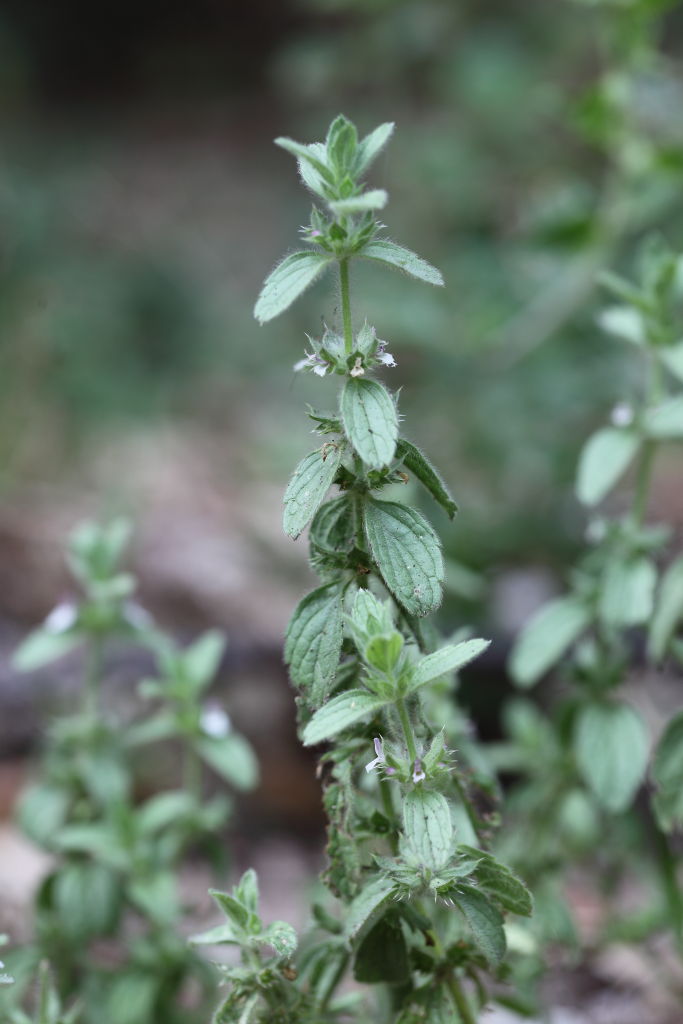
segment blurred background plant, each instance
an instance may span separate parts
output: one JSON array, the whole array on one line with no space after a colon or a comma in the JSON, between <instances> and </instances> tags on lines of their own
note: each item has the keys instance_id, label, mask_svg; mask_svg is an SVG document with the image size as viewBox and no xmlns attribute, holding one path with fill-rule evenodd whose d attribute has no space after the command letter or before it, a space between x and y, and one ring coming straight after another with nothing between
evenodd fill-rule
<instances>
[{"instance_id":1,"label":"blurred background plant","mask_svg":"<svg viewBox=\"0 0 683 1024\"><path fill-rule=\"evenodd\" d=\"M455 529L447 533L449 599L442 614L447 633L463 619L497 640L488 658L463 677L462 691L484 736L500 737L505 647L529 614L558 591L583 543L584 517L571 493L580 444L640 374L598 327L597 269L608 266L629 275L639 239L659 228L676 249L683 218L680 189L683 166L683 9L673 0L368 0L258 0L241 9L200 0L186 9L122 0L93 8L82 1L6 0L0 13L0 83L3 155L0 177L0 591L1 807L6 812L25 776L24 755L36 742L40 708L63 700L81 667L76 654L20 680L6 662L17 641L69 592L60 554L64 535L83 516L132 513L138 525L133 562L144 602L181 642L219 624L231 635L222 682L237 722L257 744L264 785L249 802L245 844L274 835L316 836L320 818L311 764L295 751L289 697L278 663L281 636L294 600L311 583L303 551L280 538L280 500L287 473L308 440L296 409L327 383L292 378L297 400L281 393L281 368L299 358L304 332L323 313L323 291L311 289L282 333L259 330L250 317L264 268L308 215L308 199L285 172L288 156L271 149L273 135L313 138L341 109L364 130L388 118L399 123L391 166L378 162L376 181L393 195L392 230L443 269L448 286L437 299L378 272L355 286L360 302L403 356L394 380L412 382L401 398L416 441L433 455L462 505ZM662 459L653 478L652 513L680 534L683 512L676 462ZM105 665L104 694L142 674L127 662ZM17 933L11 880L0 904L0 929Z\"/></svg>"}]
</instances>

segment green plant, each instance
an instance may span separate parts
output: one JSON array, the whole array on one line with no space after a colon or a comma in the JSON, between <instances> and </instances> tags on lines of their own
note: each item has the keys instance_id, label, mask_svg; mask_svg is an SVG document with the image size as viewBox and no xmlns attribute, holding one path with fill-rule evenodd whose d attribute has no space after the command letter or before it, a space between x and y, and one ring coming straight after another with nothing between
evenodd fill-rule
<instances>
[{"instance_id":1,"label":"green plant","mask_svg":"<svg viewBox=\"0 0 683 1024\"><path fill-rule=\"evenodd\" d=\"M445 573L437 534L421 513L392 498L411 473L452 519L457 508L443 480L419 449L400 435L396 399L375 376L377 369L396 364L371 325L353 321L350 294L350 266L371 259L434 285L442 285L441 273L417 255L385 238L376 214L388 200L384 190L364 188L362 177L394 131L385 123L359 141L354 125L341 115L332 123L325 142L306 146L284 138L276 142L297 158L301 177L316 199L309 224L302 232L308 247L287 255L266 280L254 310L261 323L282 313L324 270L338 271L341 315L339 326L326 328L296 369L343 378L337 410L308 412L322 443L297 466L284 498L284 531L295 540L309 524L310 560L322 583L299 603L287 630L285 657L296 690L301 740L306 746L329 744L322 758L328 830L326 885L336 903L314 906L317 931L294 965L295 935L282 922L265 928L258 916L254 875L247 873L232 894L214 894L229 922L194 941L239 945L242 963L225 971L231 990L214 1017L216 1022L322 1022L349 1015L361 1020L409 1022L455 1019L472 1024L504 975L505 913L530 914L532 900L524 884L486 850L496 816L483 810L476 793L494 794L495 785L482 771L468 723L451 694L453 673L481 654L489 642L460 634L443 647L428 617L440 604ZM374 1006L362 994L338 991L349 966L357 981L373 984ZM324 500L334 484L339 496ZM263 947L270 945L275 954L264 958ZM390 501L377 496L389 487Z\"/></svg>"},{"instance_id":2,"label":"green plant","mask_svg":"<svg viewBox=\"0 0 683 1024\"><path fill-rule=\"evenodd\" d=\"M595 517L588 526L589 549L570 574L568 592L544 605L522 631L511 654L510 669L520 689L530 689L552 669L558 670L560 686L549 718L527 701L517 700L506 710L510 741L492 752L499 767L523 777L510 798L509 811L517 826L504 832L504 854L524 867L543 890L537 921L543 941L549 940L561 914L561 938L576 943L577 933L561 892L568 865L583 860L598 861L607 910L599 942L618 935L641 935L670 927L683 951L683 903L677 878L681 860L669 835L683 824L683 712L664 712L659 743L634 700L633 676L683 664L683 556L672 557L672 529L648 521L655 461L662 448L683 439L683 347L680 340L680 310L683 297L683 259L656 238L641 249L639 280L636 284L610 272L601 281L617 300L599 316L600 326L626 346L635 365L630 394L612 410L610 425L601 428L586 442L579 460L576 497L589 509L596 508L628 477L609 509L624 511ZM631 877L646 885L648 905L628 918L615 900L620 881ZM649 807L636 796L649 780Z\"/></svg>"},{"instance_id":3,"label":"green plant","mask_svg":"<svg viewBox=\"0 0 683 1024\"><path fill-rule=\"evenodd\" d=\"M17 651L15 661L22 670L46 665L73 648L85 648L85 672L78 707L53 719L37 779L21 797L17 816L25 833L53 857L53 866L37 892L35 912L35 942L32 949L20 951L12 1000L20 1000L36 964L45 957L50 962L61 998L81 997L83 1024L130 1024L131 1020L202 1021L214 990L212 971L187 946L182 934L184 911L176 886L176 871L186 851L216 845L231 809L225 796L205 798L204 764L239 789L248 789L256 782L257 766L249 744L232 729L226 713L206 700L205 692L216 674L225 643L223 636L211 630L183 651L157 630L149 616L132 600L136 582L120 565L131 532L125 520L115 520L104 527L88 522L75 529L69 547L69 566L84 595L57 607ZM103 702L104 650L117 642L150 648L158 662L160 678L141 681L141 696L156 703L148 716L128 722ZM176 786L140 801L136 797L136 762L163 740L179 745L185 773ZM46 1005L57 1006L53 995L45 995Z\"/></svg>"}]
</instances>

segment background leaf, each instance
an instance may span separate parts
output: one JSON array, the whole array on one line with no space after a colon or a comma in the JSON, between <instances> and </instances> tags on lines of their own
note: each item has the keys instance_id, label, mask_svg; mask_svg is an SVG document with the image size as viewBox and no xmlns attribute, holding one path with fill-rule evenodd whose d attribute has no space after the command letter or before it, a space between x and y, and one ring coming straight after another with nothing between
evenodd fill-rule
<instances>
[{"instance_id":1,"label":"background leaf","mask_svg":"<svg viewBox=\"0 0 683 1024\"><path fill-rule=\"evenodd\" d=\"M599 503L607 494L625 471L639 448L639 438L634 433L614 428L605 428L592 436L582 450L579 462L576 488L577 496L582 503L589 506Z\"/></svg>"},{"instance_id":2,"label":"background leaf","mask_svg":"<svg viewBox=\"0 0 683 1024\"><path fill-rule=\"evenodd\" d=\"M586 784L604 807L613 812L618 812L627 808L644 776L648 757L648 738L642 720L631 707L623 703L588 704L578 710L574 730L574 750L579 770Z\"/></svg>"},{"instance_id":3,"label":"background leaf","mask_svg":"<svg viewBox=\"0 0 683 1024\"><path fill-rule=\"evenodd\" d=\"M591 617L588 608L574 596L559 597L544 605L527 623L515 642L510 659L510 671L518 686L528 687L534 685L560 658L589 625Z\"/></svg>"}]
</instances>

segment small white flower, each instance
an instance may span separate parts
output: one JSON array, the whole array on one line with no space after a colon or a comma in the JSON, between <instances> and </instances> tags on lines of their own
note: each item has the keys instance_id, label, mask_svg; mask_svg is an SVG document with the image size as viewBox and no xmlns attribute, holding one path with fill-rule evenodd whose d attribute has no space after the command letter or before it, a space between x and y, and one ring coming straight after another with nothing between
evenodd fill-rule
<instances>
[{"instance_id":1,"label":"small white flower","mask_svg":"<svg viewBox=\"0 0 683 1024\"><path fill-rule=\"evenodd\" d=\"M375 752L377 756L365 766L366 772L370 773L376 768L384 768L386 775L392 775L396 772L394 768L386 764L382 738L376 736L373 741Z\"/></svg>"},{"instance_id":2,"label":"small white flower","mask_svg":"<svg viewBox=\"0 0 683 1024\"><path fill-rule=\"evenodd\" d=\"M201 712L200 719L201 728L205 735L215 738L223 738L228 735L231 729L231 721L229 715L225 712L223 708L216 704L206 704Z\"/></svg>"},{"instance_id":3,"label":"small white flower","mask_svg":"<svg viewBox=\"0 0 683 1024\"><path fill-rule=\"evenodd\" d=\"M361 358L357 356L353 367L350 371L350 375L353 377L357 377L362 376L366 373L362 365Z\"/></svg>"},{"instance_id":4,"label":"small white flower","mask_svg":"<svg viewBox=\"0 0 683 1024\"><path fill-rule=\"evenodd\" d=\"M610 419L613 425L617 427L628 427L633 423L634 415L632 407L628 404L623 402L616 405L612 410Z\"/></svg>"},{"instance_id":5,"label":"small white flower","mask_svg":"<svg viewBox=\"0 0 683 1024\"><path fill-rule=\"evenodd\" d=\"M391 353L385 351L387 342L379 339L376 357L377 361L381 364L390 367L395 367L397 364L395 359Z\"/></svg>"},{"instance_id":6,"label":"small white flower","mask_svg":"<svg viewBox=\"0 0 683 1024\"><path fill-rule=\"evenodd\" d=\"M60 634L65 632L71 628L77 621L78 613L76 605L71 602L62 602L55 607L48 615L43 624L43 629L48 632L54 634Z\"/></svg>"},{"instance_id":7,"label":"small white flower","mask_svg":"<svg viewBox=\"0 0 683 1024\"><path fill-rule=\"evenodd\" d=\"M426 776L424 771L422 767L422 763L420 759L416 757L413 767L412 780L414 784L418 783L425 780Z\"/></svg>"}]
</instances>

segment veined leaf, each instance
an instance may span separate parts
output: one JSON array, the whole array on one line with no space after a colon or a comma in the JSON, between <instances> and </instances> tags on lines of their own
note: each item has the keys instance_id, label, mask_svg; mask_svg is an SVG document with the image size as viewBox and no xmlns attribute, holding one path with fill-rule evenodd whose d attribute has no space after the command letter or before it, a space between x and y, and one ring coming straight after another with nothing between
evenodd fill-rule
<instances>
[{"instance_id":1,"label":"veined leaf","mask_svg":"<svg viewBox=\"0 0 683 1024\"><path fill-rule=\"evenodd\" d=\"M445 483L437 471L418 448L403 438L399 438L396 448L396 455L410 472L412 472L438 503L444 508L451 520L457 511L457 504L453 499Z\"/></svg>"},{"instance_id":2,"label":"veined leaf","mask_svg":"<svg viewBox=\"0 0 683 1024\"><path fill-rule=\"evenodd\" d=\"M348 378L341 395L340 406L344 430L355 451L359 454L365 464L374 469L381 469L393 460L398 433L398 418L395 405L387 390L377 381L361 378Z\"/></svg>"},{"instance_id":3,"label":"veined leaf","mask_svg":"<svg viewBox=\"0 0 683 1024\"><path fill-rule=\"evenodd\" d=\"M524 627L513 648L510 660L510 671L516 683L524 688L535 684L549 668L556 664L571 645L589 625L591 616L589 610L583 603L572 595L552 600L541 608Z\"/></svg>"},{"instance_id":4,"label":"veined leaf","mask_svg":"<svg viewBox=\"0 0 683 1024\"><path fill-rule=\"evenodd\" d=\"M382 189L374 189L346 199L328 201L328 205L334 214L339 216L350 215L361 212L378 210L384 208L388 199L388 193Z\"/></svg>"},{"instance_id":5,"label":"veined leaf","mask_svg":"<svg viewBox=\"0 0 683 1024\"><path fill-rule=\"evenodd\" d=\"M657 440L678 439L683 438L683 396L677 396L665 401L656 408L648 411L645 417L644 424L647 435L652 439Z\"/></svg>"},{"instance_id":6,"label":"veined leaf","mask_svg":"<svg viewBox=\"0 0 683 1024\"><path fill-rule=\"evenodd\" d=\"M353 900L347 910L344 923L344 935L348 943L354 943L360 941L380 917L392 899L396 887L393 882L383 877L378 877L367 883Z\"/></svg>"},{"instance_id":7,"label":"veined leaf","mask_svg":"<svg viewBox=\"0 0 683 1024\"><path fill-rule=\"evenodd\" d=\"M302 250L288 255L278 264L265 281L254 309L254 316L261 323L267 322L286 310L316 279L332 261L332 256L310 250Z\"/></svg>"},{"instance_id":8,"label":"veined leaf","mask_svg":"<svg viewBox=\"0 0 683 1024\"><path fill-rule=\"evenodd\" d=\"M506 950L506 942L502 915L483 893L469 885L461 884L453 894L453 898L464 916L472 932L475 941L486 958L493 963L501 962Z\"/></svg>"},{"instance_id":9,"label":"veined leaf","mask_svg":"<svg viewBox=\"0 0 683 1024\"><path fill-rule=\"evenodd\" d=\"M604 498L625 471L639 448L639 438L633 433L622 429L612 428L605 428L592 436L582 450L579 463L576 489L579 500L584 504L590 506L597 504Z\"/></svg>"},{"instance_id":10,"label":"veined leaf","mask_svg":"<svg viewBox=\"0 0 683 1024\"><path fill-rule=\"evenodd\" d=\"M448 802L441 793L420 789L412 789L405 797L403 803L403 818L405 835L410 847L422 865L436 872L446 864L453 852L453 826Z\"/></svg>"},{"instance_id":11,"label":"veined leaf","mask_svg":"<svg viewBox=\"0 0 683 1024\"><path fill-rule=\"evenodd\" d=\"M371 716L388 702L362 689L353 689L340 694L316 711L303 733L303 741L306 746L314 745L332 737L360 721Z\"/></svg>"},{"instance_id":12,"label":"veined leaf","mask_svg":"<svg viewBox=\"0 0 683 1024\"><path fill-rule=\"evenodd\" d=\"M650 622L648 641L648 654L654 660L660 660L664 657L670 640L679 624L683 619L683 558L679 558L670 565L662 577L654 614Z\"/></svg>"},{"instance_id":13,"label":"veined leaf","mask_svg":"<svg viewBox=\"0 0 683 1024\"><path fill-rule=\"evenodd\" d=\"M364 526L371 553L389 590L409 613L420 616L435 610L440 605L444 575L444 569L439 540L431 525L414 509L396 503L369 499L364 506Z\"/></svg>"},{"instance_id":14,"label":"veined leaf","mask_svg":"<svg viewBox=\"0 0 683 1024\"><path fill-rule=\"evenodd\" d=\"M602 618L607 624L617 626L631 626L645 622L651 617L654 600L654 592L657 576L655 566L649 558L640 557L626 562L616 561L608 565L604 575L599 602L599 611Z\"/></svg>"},{"instance_id":15,"label":"veined leaf","mask_svg":"<svg viewBox=\"0 0 683 1024\"><path fill-rule=\"evenodd\" d=\"M680 342L675 345L664 347L657 350L659 356L666 368L680 380L683 381L683 342Z\"/></svg>"},{"instance_id":16,"label":"veined leaf","mask_svg":"<svg viewBox=\"0 0 683 1024\"><path fill-rule=\"evenodd\" d=\"M457 851L467 857L476 858L477 862L473 872L479 886L505 909L524 916L530 916L532 912L533 902L530 892L521 880L517 878L509 868L490 854L475 847L462 844L458 846Z\"/></svg>"},{"instance_id":17,"label":"veined leaf","mask_svg":"<svg viewBox=\"0 0 683 1024\"><path fill-rule=\"evenodd\" d=\"M336 582L315 590L305 597L297 606L287 629L284 654L294 685L304 691L310 702L317 706L324 699L334 678L339 662L342 640L342 590Z\"/></svg>"},{"instance_id":18,"label":"veined leaf","mask_svg":"<svg viewBox=\"0 0 683 1024\"><path fill-rule=\"evenodd\" d=\"M490 641L481 639L472 639L453 645L448 645L422 658L417 665L407 691L410 694L423 685L448 672L456 671L477 657L490 645Z\"/></svg>"},{"instance_id":19,"label":"veined leaf","mask_svg":"<svg viewBox=\"0 0 683 1024\"><path fill-rule=\"evenodd\" d=\"M358 252L358 256L387 264L398 269L415 278L433 285L443 286L444 282L441 272L426 261L410 250L387 240L372 240Z\"/></svg>"},{"instance_id":20,"label":"veined leaf","mask_svg":"<svg viewBox=\"0 0 683 1024\"><path fill-rule=\"evenodd\" d=\"M318 509L331 485L338 470L341 458L341 446L330 444L316 450L305 457L296 468L285 493L283 525L284 532L294 539L298 537Z\"/></svg>"},{"instance_id":21,"label":"veined leaf","mask_svg":"<svg viewBox=\"0 0 683 1024\"><path fill-rule=\"evenodd\" d=\"M574 750L578 768L586 784L604 807L613 812L623 811L627 808L644 776L648 757L648 739L642 720L631 707L623 703L587 704L578 711L574 732Z\"/></svg>"},{"instance_id":22,"label":"veined leaf","mask_svg":"<svg viewBox=\"0 0 683 1024\"><path fill-rule=\"evenodd\" d=\"M659 824L664 831L669 832L675 827L680 827L683 823L683 710L669 722L658 744L653 761L652 776L657 788L654 798L654 808Z\"/></svg>"},{"instance_id":23,"label":"veined leaf","mask_svg":"<svg viewBox=\"0 0 683 1024\"><path fill-rule=\"evenodd\" d=\"M356 175L362 175L369 167L390 139L394 129L394 123L388 122L382 124L362 139L358 146L354 170Z\"/></svg>"}]
</instances>

